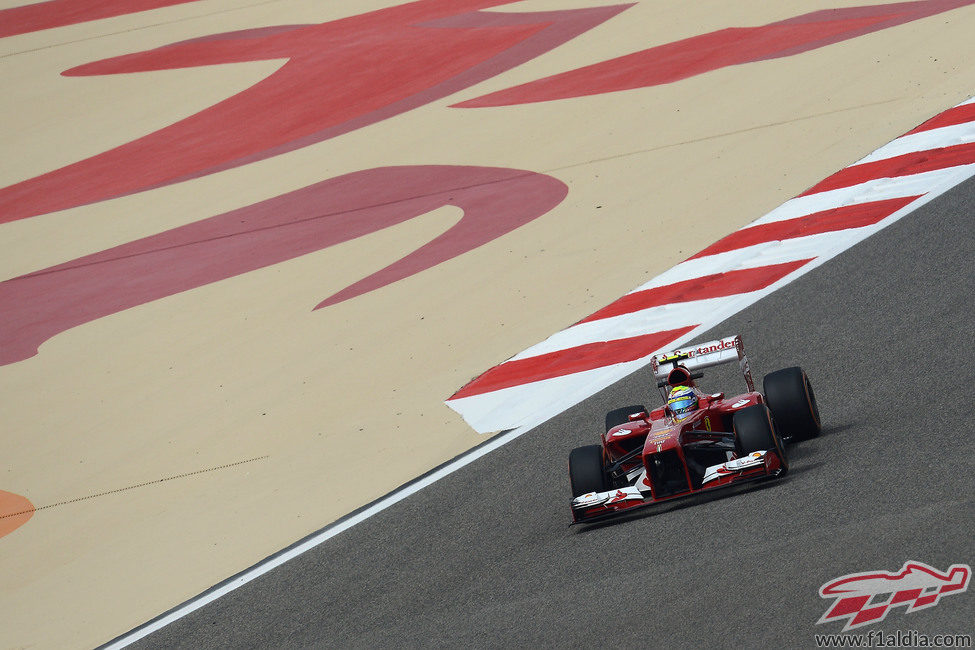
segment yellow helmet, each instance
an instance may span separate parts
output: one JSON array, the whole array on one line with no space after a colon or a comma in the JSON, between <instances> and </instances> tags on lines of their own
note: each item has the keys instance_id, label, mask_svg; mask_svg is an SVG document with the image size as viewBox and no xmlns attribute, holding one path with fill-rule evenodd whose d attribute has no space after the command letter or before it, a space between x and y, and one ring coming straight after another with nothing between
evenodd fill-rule
<instances>
[{"instance_id":1,"label":"yellow helmet","mask_svg":"<svg viewBox=\"0 0 975 650\"><path fill-rule=\"evenodd\" d=\"M675 386L670 392L668 397L667 406L672 413L677 416L685 416L698 409L698 398L696 392L691 388L687 386Z\"/></svg>"}]
</instances>

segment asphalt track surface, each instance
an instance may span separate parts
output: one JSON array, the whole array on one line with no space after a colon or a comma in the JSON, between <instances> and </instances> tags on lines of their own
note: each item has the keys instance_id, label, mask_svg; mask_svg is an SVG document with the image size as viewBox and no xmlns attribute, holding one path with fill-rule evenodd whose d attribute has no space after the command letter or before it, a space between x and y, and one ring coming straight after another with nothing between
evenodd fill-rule
<instances>
[{"instance_id":1,"label":"asphalt track surface","mask_svg":"<svg viewBox=\"0 0 975 650\"><path fill-rule=\"evenodd\" d=\"M820 438L792 447L789 477L730 496L635 513L608 525L569 527L566 458L571 447L595 442L606 411L618 406L655 400L646 368L516 440L307 553L138 642L134 647L560 647L570 645L615 647L815 647L815 633L839 632L841 624L814 625L831 603L817 595L821 584L846 573L899 569L906 560L919 560L940 569L975 560L973 485L975 448L972 423L975 249L975 180L970 180L722 324L711 335L743 333L755 376L798 363L806 369L817 391L826 429ZM914 630L927 634L975 634L975 589L913 614L895 608L883 623L858 630ZM707 390L743 391L731 368L713 369L701 385ZM368 456L353 460L370 472Z\"/></svg>"}]
</instances>

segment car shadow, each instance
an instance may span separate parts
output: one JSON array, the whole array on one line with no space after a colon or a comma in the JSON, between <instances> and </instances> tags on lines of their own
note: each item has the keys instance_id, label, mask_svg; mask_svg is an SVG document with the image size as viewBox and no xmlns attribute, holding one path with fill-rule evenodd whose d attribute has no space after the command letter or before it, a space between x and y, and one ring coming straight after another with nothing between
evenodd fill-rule
<instances>
[{"instance_id":1,"label":"car shadow","mask_svg":"<svg viewBox=\"0 0 975 650\"><path fill-rule=\"evenodd\" d=\"M828 425L823 427L818 437L826 437L839 434L855 427L855 423L844 423Z\"/></svg>"},{"instance_id":2,"label":"car shadow","mask_svg":"<svg viewBox=\"0 0 975 650\"><path fill-rule=\"evenodd\" d=\"M799 474L803 474L807 472L815 470L826 464L823 460L818 462L806 463L797 466L793 463L790 463L789 477Z\"/></svg>"}]
</instances>

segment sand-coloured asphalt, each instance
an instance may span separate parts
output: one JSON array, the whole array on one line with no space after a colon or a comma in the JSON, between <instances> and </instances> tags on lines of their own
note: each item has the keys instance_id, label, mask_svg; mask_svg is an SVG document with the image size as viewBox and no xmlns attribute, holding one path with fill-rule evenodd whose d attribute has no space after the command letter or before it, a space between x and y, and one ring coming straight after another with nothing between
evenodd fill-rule
<instances>
[{"instance_id":1,"label":"sand-coloured asphalt","mask_svg":"<svg viewBox=\"0 0 975 650\"><path fill-rule=\"evenodd\" d=\"M460 109L452 104L631 52L728 27L766 24L842 3L783 7L758 2L678 6L643 1L556 49L487 81L369 126L266 160L154 190L4 224L0 229L0 278L5 280L278 196L343 174L389 165L466 165L514 168L550 175L568 186L568 196L553 210L511 233L417 275L340 304L313 311L320 301L433 239L461 218L458 208L446 207L381 231L279 264L141 305L58 334L29 359L0 367L0 418L6 431L0 489L26 497L38 510L28 522L0 539L3 625L0 645L87 646L108 640L481 441L442 401L471 377L603 306L623 293L972 93L975 7L965 7L793 56L727 68L655 87L509 107ZM60 72L87 62L233 30L334 20L350 10L308 2L254 3L205 1L0 39L0 68L9 91L0 96L1 186L12 185L156 131L256 84L279 67L274 61L96 77L61 77ZM498 7L492 11L550 11L605 3L545 1ZM392 3L356 4L362 12Z\"/></svg>"}]
</instances>

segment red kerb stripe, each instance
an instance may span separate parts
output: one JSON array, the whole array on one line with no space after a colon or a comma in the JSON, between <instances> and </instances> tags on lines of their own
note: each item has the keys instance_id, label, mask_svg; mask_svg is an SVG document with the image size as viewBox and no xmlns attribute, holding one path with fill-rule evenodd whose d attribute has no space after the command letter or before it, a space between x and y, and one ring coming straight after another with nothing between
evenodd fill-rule
<instances>
[{"instance_id":1,"label":"red kerb stripe","mask_svg":"<svg viewBox=\"0 0 975 650\"><path fill-rule=\"evenodd\" d=\"M899 177L971 163L975 163L975 142L918 152L914 152L878 161L850 166L834 174L800 195L803 196L859 184L871 180L890 177Z\"/></svg>"},{"instance_id":2,"label":"red kerb stripe","mask_svg":"<svg viewBox=\"0 0 975 650\"><path fill-rule=\"evenodd\" d=\"M946 126L950 126L967 122L975 121L975 102L952 108L928 120L905 135L908 135Z\"/></svg>"},{"instance_id":3,"label":"red kerb stripe","mask_svg":"<svg viewBox=\"0 0 975 650\"><path fill-rule=\"evenodd\" d=\"M691 325L682 328L611 341L592 343L533 357L506 362L489 370L465 386L449 399L457 399L519 385L635 360L646 356L693 330L698 325Z\"/></svg>"},{"instance_id":4,"label":"red kerb stripe","mask_svg":"<svg viewBox=\"0 0 975 650\"><path fill-rule=\"evenodd\" d=\"M722 239L692 257L693 259L739 249L758 244L847 229L861 227L874 224L917 199L920 196L909 196L834 208L792 219L759 225L742 229Z\"/></svg>"},{"instance_id":5,"label":"red kerb stripe","mask_svg":"<svg viewBox=\"0 0 975 650\"><path fill-rule=\"evenodd\" d=\"M668 285L630 293L581 321L583 323L608 318L649 308L668 304L726 296L760 290L808 263L812 259L805 259L785 263L708 275Z\"/></svg>"}]
</instances>

